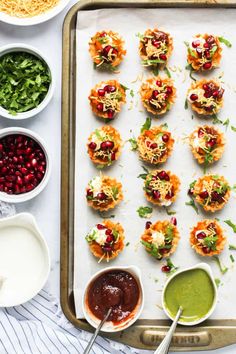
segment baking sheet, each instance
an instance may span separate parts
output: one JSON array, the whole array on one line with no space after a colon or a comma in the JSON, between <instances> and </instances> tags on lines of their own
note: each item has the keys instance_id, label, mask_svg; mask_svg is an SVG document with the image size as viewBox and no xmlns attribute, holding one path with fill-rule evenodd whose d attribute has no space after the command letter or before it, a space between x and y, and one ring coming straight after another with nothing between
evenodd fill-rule
<instances>
[{"instance_id":1,"label":"baking sheet","mask_svg":"<svg viewBox=\"0 0 236 354\"><path fill-rule=\"evenodd\" d=\"M114 78L135 92L133 99L127 90L127 103L112 125L119 130L124 141L139 134L140 129L148 114L141 106L138 92L141 82L138 77L148 78L152 73L141 66L138 50L139 39L136 34L157 26L172 34L174 41L174 50L168 65L177 88L177 100L169 113L159 119L153 119L153 125L166 123L176 139L173 154L161 168L169 169L181 178L181 192L171 209L175 211L181 238L177 251L171 258L174 264L182 269L204 260L212 266L215 277L221 279L219 290L219 305L211 318L223 319L236 318L236 308L234 303L236 295L236 270L229 257L233 252L226 247L220 258L230 269L223 277L213 260L197 256L189 245L189 230L201 219L211 215L201 212L198 216L193 209L184 203L189 199L186 194L190 182L203 174L203 170L194 160L185 138L197 125L210 122L193 116L193 111L184 109L186 92L192 81L185 70L186 60L186 48L183 42L190 39L194 34L207 32L226 37L233 45L231 49L224 47L221 67L208 74L207 77L218 77L223 75L222 79L225 83L224 107L218 117L224 121L229 117L231 125L236 126L234 103L236 98L236 73L235 69L236 59L236 10L232 9L106 9L78 12L76 43L77 50L76 129L75 200L74 286L74 292L77 318L83 318L81 304L82 294L86 283L91 275L106 266L137 265L142 271L146 299L142 319L161 319L166 317L161 308L161 291L167 276L161 272L161 266L166 262L155 260L146 253L139 240L145 226L146 219L139 218L136 209L140 206L148 205L143 193L143 180L136 177L142 172L142 163L135 152L130 151L130 144L126 142L121 158L113 165L102 172L116 178L122 182L124 191L124 201L113 211L107 214L115 214L114 221L120 221L125 230L126 240L129 244L118 258L109 263L100 263L91 255L85 237L90 228L101 221L101 217L87 206L85 195L85 189L89 180L101 172L91 163L87 153L86 144L89 134L95 129L102 126L102 122L92 114L88 101L90 90L96 83ZM126 41L127 54L118 74L95 71L88 51L89 38L99 30L111 29L120 33ZM227 144L223 158L207 171L223 174L233 186L235 182L236 171L233 154L236 149L236 133L231 130L229 126L226 132ZM229 243L236 244L236 236L228 226L223 223L226 218L236 222L235 207L235 194L232 193L230 201L222 211L214 214L220 221L227 233ZM165 211L155 207L150 221L169 219ZM225 126L219 125L220 130L225 131ZM194 75L200 78L204 75Z\"/></svg>"}]
</instances>

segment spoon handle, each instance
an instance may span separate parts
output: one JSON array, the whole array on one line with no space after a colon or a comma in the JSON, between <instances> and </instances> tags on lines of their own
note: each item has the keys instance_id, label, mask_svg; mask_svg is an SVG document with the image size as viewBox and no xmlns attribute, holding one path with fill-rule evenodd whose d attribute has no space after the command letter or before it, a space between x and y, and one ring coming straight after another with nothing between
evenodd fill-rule
<instances>
[{"instance_id":1,"label":"spoon handle","mask_svg":"<svg viewBox=\"0 0 236 354\"><path fill-rule=\"evenodd\" d=\"M180 317L182 312L182 308L180 307L176 315L175 319L172 324L164 339L162 341L154 353L155 354L167 354L169 351L170 344L177 325L177 323Z\"/></svg>"},{"instance_id":2,"label":"spoon handle","mask_svg":"<svg viewBox=\"0 0 236 354\"><path fill-rule=\"evenodd\" d=\"M84 352L84 354L89 354L90 351L102 327L108 318L112 310L112 308L110 308L107 313L103 320L100 323L90 340Z\"/></svg>"}]
</instances>

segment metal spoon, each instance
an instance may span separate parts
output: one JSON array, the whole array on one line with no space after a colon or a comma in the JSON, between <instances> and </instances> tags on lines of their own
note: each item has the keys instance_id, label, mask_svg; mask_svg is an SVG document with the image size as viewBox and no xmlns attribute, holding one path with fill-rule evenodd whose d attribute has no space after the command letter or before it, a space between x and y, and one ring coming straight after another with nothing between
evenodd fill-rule
<instances>
[{"instance_id":1,"label":"metal spoon","mask_svg":"<svg viewBox=\"0 0 236 354\"><path fill-rule=\"evenodd\" d=\"M110 308L107 313L103 320L100 323L90 340L84 352L84 354L88 354L90 351L100 331L106 321L111 313L112 309L113 308Z\"/></svg>"},{"instance_id":2,"label":"metal spoon","mask_svg":"<svg viewBox=\"0 0 236 354\"><path fill-rule=\"evenodd\" d=\"M172 324L164 339L162 341L154 353L155 354L167 354L169 351L170 344L177 325L177 323L182 313L183 309L180 307Z\"/></svg>"}]
</instances>

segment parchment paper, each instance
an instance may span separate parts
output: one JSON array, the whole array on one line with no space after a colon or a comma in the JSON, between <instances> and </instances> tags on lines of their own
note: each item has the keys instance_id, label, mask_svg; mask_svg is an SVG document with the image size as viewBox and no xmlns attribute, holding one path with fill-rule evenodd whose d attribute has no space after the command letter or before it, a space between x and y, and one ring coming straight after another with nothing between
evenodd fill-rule
<instances>
[{"instance_id":1,"label":"parchment paper","mask_svg":"<svg viewBox=\"0 0 236 354\"><path fill-rule=\"evenodd\" d=\"M219 304L212 318L236 318L236 271L229 257L234 251L228 251L228 245L220 258L230 269L223 277L213 260L197 256L189 244L189 229L205 216L201 209L198 216L191 207L184 205L188 198L186 193L190 182L203 174L203 170L194 160L189 147L184 138L199 124L212 122L194 117L192 111L184 109L185 94L192 81L185 70L186 60L186 48L183 42L190 39L194 34L207 32L226 37L234 46L230 49L224 46L221 67L206 76L217 77L223 73L222 79L225 83L225 102L224 107L218 117L224 121L229 117L231 125L236 126L235 107L236 89L236 10L230 9L105 9L93 11L83 11L78 13L77 30L77 91L76 166L75 205L74 290L77 317L82 318L81 300L85 285L93 273L109 265L138 265L142 271L146 299L142 318L153 319L166 318L161 308L161 291L167 276L159 270L165 262L156 260L149 256L139 242L146 220L139 217L136 210L139 206L148 205L143 193L143 180L136 178L142 171L142 163L135 152L130 151L129 143L125 144L121 158L115 164L102 172L115 177L123 183L125 200L115 210L108 214L116 214L113 220L121 222L125 230L126 242L131 242L115 261L98 264L96 259L90 253L85 237L91 227L102 220L97 213L92 211L86 204L85 189L89 180L100 172L91 163L87 153L86 144L89 133L104 124L92 114L88 100L90 89L98 82L114 78L136 92L133 99L127 90L127 104L112 125L119 130L124 141L133 136L138 136L140 128L148 115L141 106L138 91L141 84L141 80L136 80L141 73L144 78L150 76L151 72L141 66L138 50L139 39L136 34L157 26L171 33L174 39L174 49L169 65L177 90L177 100L169 113L162 118L153 120L153 125L167 123L176 140L172 156L162 167L170 170L177 174L181 180L181 192L171 209L176 211L181 240L176 252L171 258L174 264L182 269L202 261L208 262L213 268L215 277L221 279L222 284L219 288ZM98 31L111 29L120 33L125 38L127 54L118 74L94 71L88 49L89 38ZM208 171L225 175L232 186L236 181L235 172L236 133L229 126L226 132L227 144L223 158ZM235 204L235 196L233 192L230 201L222 212L213 215L220 218L221 224L226 229L229 242L236 244L236 235L223 221L230 218L236 223ZM153 222L170 218L163 209L155 208L151 219ZM225 126L219 125L220 130L225 130ZM204 75L194 75L200 78Z\"/></svg>"}]
</instances>

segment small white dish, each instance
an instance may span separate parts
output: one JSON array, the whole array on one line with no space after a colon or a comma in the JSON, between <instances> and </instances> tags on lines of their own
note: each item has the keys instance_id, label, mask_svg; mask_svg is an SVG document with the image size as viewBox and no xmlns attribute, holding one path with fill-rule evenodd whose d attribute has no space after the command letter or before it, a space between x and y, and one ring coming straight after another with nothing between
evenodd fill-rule
<instances>
[{"instance_id":1,"label":"small white dish","mask_svg":"<svg viewBox=\"0 0 236 354\"><path fill-rule=\"evenodd\" d=\"M50 270L50 259L48 247L44 238L38 227L34 217L28 213L22 213L6 218L0 219L0 276L1 280L0 289L0 307L6 307L17 306L28 301L36 295L44 286L48 278Z\"/></svg>"},{"instance_id":2,"label":"small white dish","mask_svg":"<svg viewBox=\"0 0 236 354\"><path fill-rule=\"evenodd\" d=\"M85 288L84 294L82 298L82 307L85 318L92 327L97 328L101 321L95 317L91 312L88 307L87 300L87 292L91 283L98 277L104 273L115 270L126 271L132 275L136 280L139 287L140 294L138 303L134 311L134 316L119 324L114 324L110 321L105 323L102 328L102 332L116 332L121 331L131 326L140 316L143 309L144 303L144 291L141 276L141 272L139 268L135 266L131 265L131 266L108 267L95 273L90 279L86 285Z\"/></svg>"},{"instance_id":3,"label":"small white dish","mask_svg":"<svg viewBox=\"0 0 236 354\"><path fill-rule=\"evenodd\" d=\"M7 110L0 106L0 115L6 118L13 120L21 120L30 118L38 114L48 105L52 98L55 89L54 74L52 67L49 61L38 49L26 44L22 43L14 43L12 44L11 44L0 47L0 57L1 57L6 54L8 54L14 52L26 52L35 56L44 61L47 65L49 69L51 76L51 83L48 90L47 94L43 100L37 107L25 112L19 113L15 115L13 115L7 111Z\"/></svg>"},{"instance_id":4,"label":"small white dish","mask_svg":"<svg viewBox=\"0 0 236 354\"><path fill-rule=\"evenodd\" d=\"M180 274L187 271L195 269L201 269L205 271L211 279L214 291L214 298L212 306L208 313L205 316L198 319L194 321L189 322L185 321L181 321L181 316L179 322L177 323L186 326L191 326L199 324L209 318L212 314L215 309L217 302L218 298L218 294L217 289L212 271L210 267L207 263L199 263L194 266L176 272L171 276L169 278L165 284L165 285L162 292L162 306L166 315L167 315L173 322L174 318L170 313L167 308L165 302L165 291L168 285L172 280L174 278Z\"/></svg>"},{"instance_id":5,"label":"small white dish","mask_svg":"<svg viewBox=\"0 0 236 354\"><path fill-rule=\"evenodd\" d=\"M57 15L62 11L63 11L65 7L69 4L70 0L60 0L57 5L48 11L42 14L27 18L20 18L15 16L11 16L3 12L0 12L0 21L13 25L20 26L29 26L34 25L45 22L51 19Z\"/></svg>"},{"instance_id":6,"label":"small white dish","mask_svg":"<svg viewBox=\"0 0 236 354\"><path fill-rule=\"evenodd\" d=\"M44 176L40 183L31 191L25 193L19 194L8 194L4 192L0 192L0 200L5 202L14 203L18 203L27 201L37 196L46 186L49 180L51 172L51 164L48 150L44 141L39 135L32 131L28 129L17 127L13 127L9 128L5 128L0 130L0 139L6 136L14 134L20 134L25 135L33 139L39 144L43 151L45 155L46 161L46 171Z\"/></svg>"}]
</instances>

